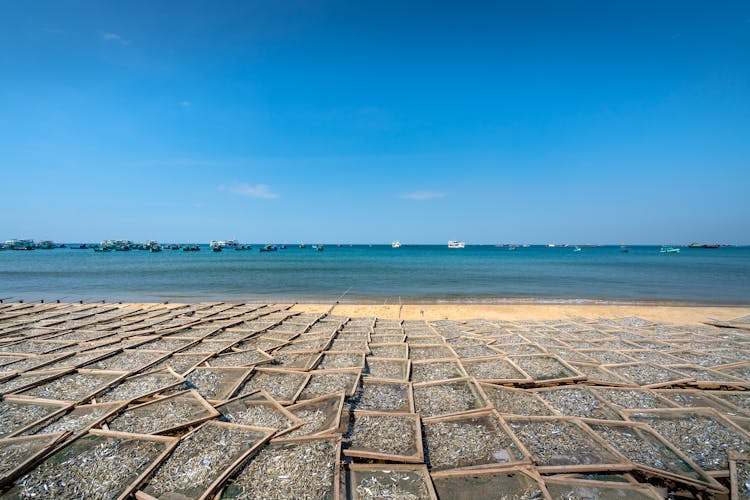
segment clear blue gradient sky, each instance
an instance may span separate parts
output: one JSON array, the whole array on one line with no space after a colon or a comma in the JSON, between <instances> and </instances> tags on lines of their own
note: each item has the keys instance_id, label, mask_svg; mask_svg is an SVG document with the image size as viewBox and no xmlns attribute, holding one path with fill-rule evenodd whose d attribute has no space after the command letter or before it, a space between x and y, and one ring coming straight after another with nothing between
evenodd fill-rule
<instances>
[{"instance_id":1,"label":"clear blue gradient sky","mask_svg":"<svg viewBox=\"0 0 750 500\"><path fill-rule=\"evenodd\" d=\"M244 241L373 242L443 243L450 238L479 243L502 242L680 243L692 241L750 243L750 2L696 1L653 2L621 1L426 2L362 1L127 2L90 1L5 2L0 17L0 143L0 238L27 237L84 242L115 238L203 241L235 237Z\"/></svg>"}]
</instances>

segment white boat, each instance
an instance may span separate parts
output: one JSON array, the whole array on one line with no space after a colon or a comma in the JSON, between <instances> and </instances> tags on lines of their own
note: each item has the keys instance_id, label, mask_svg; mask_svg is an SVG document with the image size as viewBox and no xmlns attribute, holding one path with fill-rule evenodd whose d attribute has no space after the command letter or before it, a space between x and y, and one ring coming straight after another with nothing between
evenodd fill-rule
<instances>
[{"instance_id":1,"label":"white boat","mask_svg":"<svg viewBox=\"0 0 750 500\"><path fill-rule=\"evenodd\" d=\"M555 248L556 246L557 245L551 243L546 246L549 248Z\"/></svg>"},{"instance_id":2,"label":"white boat","mask_svg":"<svg viewBox=\"0 0 750 500\"><path fill-rule=\"evenodd\" d=\"M448 248L455 249L461 249L465 248L465 242L452 240L448 240Z\"/></svg>"},{"instance_id":3,"label":"white boat","mask_svg":"<svg viewBox=\"0 0 750 500\"><path fill-rule=\"evenodd\" d=\"M391 245L393 249L394 248L400 248L402 246L400 242L400 241L395 240L397 241L393 241Z\"/></svg>"},{"instance_id":4,"label":"white boat","mask_svg":"<svg viewBox=\"0 0 750 500\"><path fill-rule=\"evenodd\" d=\"M225 247L228 248L236 248L238 243L237 244L237 240L231 239L230 239L223 242Z\"/></svg>"}]
</instances>

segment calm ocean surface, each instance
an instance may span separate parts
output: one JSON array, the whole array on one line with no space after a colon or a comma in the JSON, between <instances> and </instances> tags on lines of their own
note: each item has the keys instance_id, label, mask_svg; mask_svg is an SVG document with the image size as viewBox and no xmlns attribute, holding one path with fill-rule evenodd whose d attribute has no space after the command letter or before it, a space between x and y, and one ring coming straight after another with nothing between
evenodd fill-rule
<instances>
[{"instance_id":1,"label":"calm ocean surface","mask_svg":"<svg viewBox=\"0 0 750 500\"><path fill-rule=\"evenodd\" d=\"M500 302L509 299L565 301L651 301L750 305L750 248L682 249L680 254L659 254L659 247L630 247L630 253L622 253L618 247L585 248L576 254L572 248L529 247L512 251L492 246L474 246L452 250L444 246L405 246L397 250L387 246L326 246L323 252L295 247L261 254L255 244L252 251L225 250L216 254L204 246L199 253L168 250L157 253L142 251L96 253L92 250L61 249L28 251L0 251L0 298L31 300L183 301L216 300L289 301L332 301L349 289L342 302L397 303L399 295L403 301Z\"/></svg>"}]
</instances>

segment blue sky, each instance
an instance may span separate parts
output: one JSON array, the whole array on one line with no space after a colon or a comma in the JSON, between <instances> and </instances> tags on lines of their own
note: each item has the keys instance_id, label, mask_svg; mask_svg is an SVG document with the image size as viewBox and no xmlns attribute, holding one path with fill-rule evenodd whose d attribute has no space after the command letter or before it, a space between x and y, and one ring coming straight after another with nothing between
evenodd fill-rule
<instances>
[{"instance_id":1,"label":"blue sky","mask_svg":"<svg viewBox=\"0 0 750 500\"><path fill-rule=\"evenodd\" d=\"M476 242L609 242L650 243L704 241L750 243L750 9L748 2L537 2L355 2L345 1L181 2L30 1L5 3L0 21L0 191L4 207L0 238L31 237L73 242L117 238L195 241L233 237L246 241L412 242L443 243L450 238Z\"/></svg>"}]
</instances>

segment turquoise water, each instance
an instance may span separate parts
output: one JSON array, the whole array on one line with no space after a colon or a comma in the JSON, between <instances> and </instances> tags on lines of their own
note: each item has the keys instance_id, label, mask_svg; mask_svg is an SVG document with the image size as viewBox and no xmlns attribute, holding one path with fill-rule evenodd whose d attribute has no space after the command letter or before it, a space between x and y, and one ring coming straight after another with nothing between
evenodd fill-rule
<instances>
[{"instance_id":1,"label":"turquoise water","mask_svg":"<svg viewBox=\"0 0 750 500\"><path fill-rule=\"evenodd\" d=\"M342 301L388 303L402 301L503 301L509 299L553 301L645 301L735 304L750 304L750 247L711 249L682 249L680 254L660 255L658 247L630 247L630 253L622 253L618 247L585 248L576 254L572 248L529 247L512 251L492 246L470 246L460 251L441 246L405 246L397 250L386 246L327 246L323 252L293 247L276 252L260 253L256 244L252 251L226 250L217 254L203 247L200 253L166 250L156 254L143 251L96 253L91 250L62 249L29 251L0 251L0 298L19 300L195 301L199 300L332 301L348 290Z\"/></svg>"}]
</instances>

